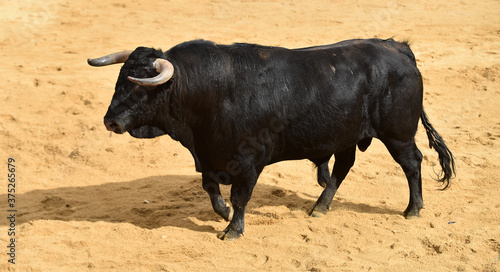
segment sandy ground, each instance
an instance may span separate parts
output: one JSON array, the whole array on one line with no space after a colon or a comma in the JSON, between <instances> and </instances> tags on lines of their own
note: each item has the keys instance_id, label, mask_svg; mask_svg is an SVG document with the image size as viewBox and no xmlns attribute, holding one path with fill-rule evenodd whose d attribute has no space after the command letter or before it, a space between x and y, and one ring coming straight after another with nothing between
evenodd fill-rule
<instances>
[{"instance_id":1,"label":"sandy ground","mask_svg":"<svg viewBox=\"0 0 500 272\"><path fill-rule=\"evenodd\" d=\"M0 161L3 165L0 172L0 271L400 271L500 271L500 191L498 185L500 173L500 1L418 1L255 1L194 1L46 0L1 0L0 5ZM183 41L201 38L221 43L246 42L295 48L335 42L351 38L392 37L399 39L410 38L425 82L424 106L433 124L444 138L456 157L458 174L449 190L439 191L439 184L433 178L438 170L436 153L430 149L422 126L417 135L417 143L425 157L422 167L425 207L419 220L405 220L401 214L408 202L408 188L402 171L378 140L364 154L358 151L356 163L334 200L332 211L322 218L309 218L307 213L321 192L312 164L306 161L283 162L267 167L261 176L247 210L245 237L233 242L219 241L215 234L227 225L213 212L189 152L167 136L149 140L134 139L129 135L109 135L101 121L111 99L120 66L94 68L87 65L85 59L140 46L167 49ZM16 237L8 236L7 187L7 161L10 156L16 159ZM8 263L9 238L16 238L16 265Z\"/></svg>"}]
</instances>

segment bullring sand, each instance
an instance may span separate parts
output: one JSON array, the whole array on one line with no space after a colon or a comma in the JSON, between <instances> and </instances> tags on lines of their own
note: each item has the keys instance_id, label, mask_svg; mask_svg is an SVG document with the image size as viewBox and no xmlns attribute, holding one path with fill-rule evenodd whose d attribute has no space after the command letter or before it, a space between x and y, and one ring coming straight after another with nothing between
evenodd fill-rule
<instances>
[{"instance_id":1,"label":"bullring sand","mask_svg":"<svg viewBox=\"0 0 500 272\"><path fill-rule=\"evenodd\" d=\"M1 56L0 113L0 204L0 271L373 271L500 271L500 195L498 183L500 174L500 1L486 1L327 1L323 0L263 1L192 1L46 0L5 0L0 2L0 52ZM410 38L425 84L424 106L432 122L456 157L458 174L449 190L439 192L440 185L433 178L439 169L436 152L430 149L422 126L415 139L425 157L422 166L425 208L420 219L405 220L402 214L408 202L408 188L403 172L378 140L365 153L358 152L356 162L334 200L331 211L322 218L310 218L307 213L323 189L315 183L315 169L309 161L282 162L266 167L258 182L247 210L245 237L233 242L219 241L215 234L227 225L212 210L189 152L167 136L148 140L135 139L128 135L109 135L102 122L113 92L120 65L98 68L87 66L86 59L122 50L145 46L167 49L184 41L202 38L220 43L247 42L293 48L332 43L350 38L393 37L398 39ZM8 263L7 167L8 157L16 159L16 265ZM228 198L228 188L224 188L224 197Z\"/></svg>"}]
</instances>

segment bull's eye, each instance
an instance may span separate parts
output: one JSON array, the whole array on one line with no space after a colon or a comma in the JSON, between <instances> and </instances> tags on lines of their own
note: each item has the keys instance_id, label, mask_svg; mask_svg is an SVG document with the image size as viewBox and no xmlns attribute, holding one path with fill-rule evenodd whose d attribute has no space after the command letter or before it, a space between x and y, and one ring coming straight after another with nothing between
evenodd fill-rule
<instances>
[{"instance_id":1,"label":"bull's eye","mask_svg":"<svg viewBox=\"0 0 500 272\"><path fill-rule=\"evenodd\" d=\"M147 86L135 85L133 89L134 93L140 94L142 96L146 94L150 91L156 88L153 86Z\"/></svg>"}]
</instances>

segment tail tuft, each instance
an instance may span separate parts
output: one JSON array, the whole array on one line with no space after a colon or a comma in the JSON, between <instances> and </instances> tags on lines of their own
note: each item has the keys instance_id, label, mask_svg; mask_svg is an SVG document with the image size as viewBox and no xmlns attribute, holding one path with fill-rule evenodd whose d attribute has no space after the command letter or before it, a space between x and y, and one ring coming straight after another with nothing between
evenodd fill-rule
<instances>
[{"instance_id":1,"label":"tail tuft","mask_svg":"<svg viewBox=\"0 0 500 272\"><path fill-rule=\"evenodd\" d=\"M436 179L444 184L443 190L447 189L450 185L450 179L455 176L455 163L453 155L446 145L444 141L441 137L433 127L424 111L422 111L421 117L422 123L426 131L429 140L429 144L430 148L434 148L438 154L440 164L442 169L442 173L438 175L438 179Z\"/></svg>"}]
</instances>

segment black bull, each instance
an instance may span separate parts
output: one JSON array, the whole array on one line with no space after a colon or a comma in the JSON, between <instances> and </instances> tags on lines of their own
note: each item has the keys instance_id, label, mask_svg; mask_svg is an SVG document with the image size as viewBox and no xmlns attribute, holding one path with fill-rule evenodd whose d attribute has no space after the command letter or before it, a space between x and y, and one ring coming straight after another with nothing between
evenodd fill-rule
<instances>
[{"instance_id":1,"label":"black bull","mask_svg":"<svg viewBox=\"0 0 500 272\"><path fill-rule=\"evenodd\" d=\"M437 151L443 172L440 180L447 188L455 170L453 156L440 136L431 125L423 109L423 81L408 43L391 40L370 39L344 41L336 44L292 50L278 47L270 47L248 44L219 45L206 41L191 41L176 46L165 52L149 48L140 47L135 50L117 53L88 61L93 67L123 62L110 107L104 119L107 129L119 133L129 132L135 138L149 138L167 134L189 149L195 161L197 171L202 173L203 187L209 194L214 211L230 222L227 228L217 236L222 239L236 239L243 234L245 209L261 171L267 165L283 160L310 159L318 168L318 183L325 187L310 214L316 216L326 213L337 190L355 161L356 145L362 152L367 149L373 137L380 139L403 170L408 180L411 198L404 214L407 218L418 216L423 205L421 179L421 154L414 140L420 118L427 133L431 147ZM219 184L231 184L231 206L226 203L220 193ZM335 162L331 176L327 165L333 154Z\"/></svg>"}]
</instances>

